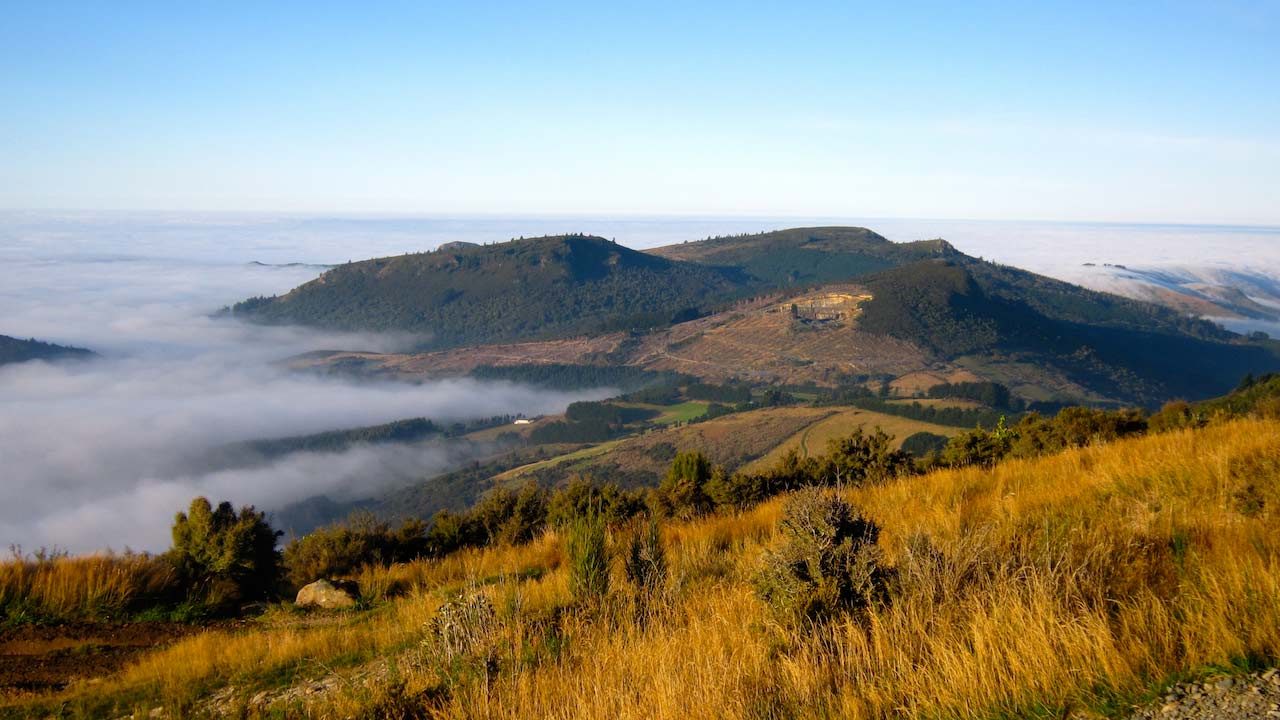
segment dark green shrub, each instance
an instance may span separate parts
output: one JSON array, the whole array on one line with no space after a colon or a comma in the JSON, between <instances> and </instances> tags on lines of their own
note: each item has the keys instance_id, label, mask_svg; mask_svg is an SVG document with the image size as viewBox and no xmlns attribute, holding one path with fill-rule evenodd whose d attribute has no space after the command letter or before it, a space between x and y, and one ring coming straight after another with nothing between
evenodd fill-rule
<instances>
[{"instance_id":1,"label":"dark green shrub","mask_svg":"<svg viewBox=\"0 0 1280 720\"><path fill-rule=\"evenodd\" d=\"M863 609L885 595L888 579L878 544L879 528L836 494L818 489L806 489L787 500L780 528L783 541L766 552L755 582L757 593L781 617L793 620L818 619L838 613Z\"/></svg>"},{"instance_id":2,"label":"dark green shrub","mask_svg":"<svg viewBox=\"0 0 1280 720\"><path fill-rule=\"evenodd\" d=\"M607 525L618 525L645 511L643 497L640 493L623 490L613 483L597 484L590 477L574 476L562 487L551 493L547 508L547 523L555 527L567 527L573 520L591 513L601 513Z\"/></svg>"},{"instance_id":3,"label":"dark green shrub","mask_svg":"<svg viewBox=\"0 0 1280 720\"><path fill-rule=\"evenodd\" d=\"M712 471L710 463L704 455L696 450L677 454L664 478L654 494L656 509L660 514L683 518L688 518L703 514L711 509L713 504L706 492L706 485L711 476Z\"/></svg>"},{"instance_id":4,"label":"dark green shrub","mask_svg":"<svg viewBox=\"0 0 1280 720\"><path fill-rule=\"evenodd\" d=\"M907 453L892 448L892 438L878 428L872 434L866 435L860 426L848 437L829 440L826 455L820 460L818 473L824 484L840 486L849 485L859 485L869 482L880 482L910 471L913 467L911 456Z\"/></svg>"},{"instance_id":5,"label":"dark green shrub","mask_svg":"<svg viewBox=\"0 0 1280 720\"><path fill-rule=\"evenodd\" d=\"M172 530L173 545L166 555L178 570L193 597L211 606L222 608L240 602L266 599L277 589L281 574L281 557L276 548L277 538L282 534L269 527L264 514L247 505L237 514L230 503L222 502L215 509L206 498L198 497L192 501L187 513L178 512Z\"/></svg>"},{"instance_id":6,"label":"dark green shrub","mask_svg":"<svg viewBox=\"0 0 1280 720\"><path fill-rule=\"evenodd\" d=\"M762 474L728 473L721 467L717 466L705 486L705 492L709 499L719 508L742 510L752 507L773 494L774 489L769 476Z\"/></svg>"},{"instance_id":7,"label":"dark green shrub","mask_svg":"<svg viewBox=\"0 0 1280 720\"><path fill-rule=\"evenodd\" d=\"M925 457L931 454L939 453L948 445L949 437L928 432L917 432L905 438L901 447L903 451L917 457Z\"/></svg>"},{"instance_id":8,"label":"dark green shrub","mask_svg":"<svg viewBox=\"0 0 1280 720\"><path fill-rule=\"evenodd\" d=\"M517 544L529 541L546 527L547 511L547 491L533 481L528 481L514 494L509 515L497 528L497 535L490 540L508 544Z\"/></svg>"},{"instance_id":9,"label":"dark green shrub","mask_svg":"<svg viewBox=\"0 0 1280 720\"><path fill-rule=\"evenodd\" d=\"M364 565L375 564L387 565L396 562L406 562L427 554L428 546L425 523L416 519L407 519L395 530L387 523L378 521L371 513L355 513L344 523L320 528L291 542L284 550L284 560L291 584L298 587L318 579L349 576Z\"/></svg>"}]
</instances>

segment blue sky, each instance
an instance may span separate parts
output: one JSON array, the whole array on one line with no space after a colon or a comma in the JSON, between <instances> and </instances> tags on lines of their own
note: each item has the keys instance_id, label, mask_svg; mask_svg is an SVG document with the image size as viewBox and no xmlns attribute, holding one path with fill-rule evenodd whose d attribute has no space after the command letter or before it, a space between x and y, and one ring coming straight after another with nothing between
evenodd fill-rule
<instances>
[{"instance_id":1,"label":"blue sky","mask_svg":"<svg viewBox=\"0 0 1280 720\"><path fill-rule=\"evenodd\" d=\"M791 215L1092 220L1280 224L1280 1L1255 2L887 3L453 3L9 2L0 29L0 207L19 209L131 209L463 214L508 213Z\"/></svg>"}]
</instances>

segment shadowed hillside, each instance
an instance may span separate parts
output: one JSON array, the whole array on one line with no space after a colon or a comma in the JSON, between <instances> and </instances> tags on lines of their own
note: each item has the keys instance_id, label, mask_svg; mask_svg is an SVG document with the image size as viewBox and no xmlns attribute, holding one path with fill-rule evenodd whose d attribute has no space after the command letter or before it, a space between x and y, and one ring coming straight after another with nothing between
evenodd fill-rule
<instances>
[{"instance_id":1,"label":"shadowed hillside","mask_svg":"<svg viewBox=\"0 0 1280 720\"><path fill-rule=\"evenodd\" d=\"M559 337L665 325L681 318L695 316L754 285L741 271L673 261L632 250L598 237L567 235L515 241L485 246L451 244L437 251L349 263L335 268L281 297L248 299L229 308L232 315L259 322L300 324L339 330L396 331L423 333L427 345L440 347L523 338Z\"/></svg>"}]
</instances>

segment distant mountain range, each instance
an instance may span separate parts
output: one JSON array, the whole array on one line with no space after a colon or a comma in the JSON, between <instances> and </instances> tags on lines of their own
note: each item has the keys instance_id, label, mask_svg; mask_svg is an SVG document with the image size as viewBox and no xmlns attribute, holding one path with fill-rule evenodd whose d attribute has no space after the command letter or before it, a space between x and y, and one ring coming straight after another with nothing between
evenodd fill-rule
<instances>
[{"instance_id":1,"label":"distant mountain range","mask_svg":"<svg viewBox=\"0 0 1280 720\"><path fill-rule=\"evenodd\" d=\"M887 380L921 382L958 373L1005 383L1030 399L1155 404L1173 397L1198 398L1226 392L1245 374L1280 368L1280 343L1242 337L1167 306L1095 291L966 255L942 240L895 244L865 228L805 228L688 242L639 253L599 237L576 235L544 237L483 246L453 243L437 251L344 264L280 297L246 299L226 312L254 322L302 324L332 329L421 333L423 355L392 358L362 357L363 364L448 372L484 364L467 359L478 355L501 355L500 364L550 362L635 365L723 379L838 384L844 375L876 375ZM828 311L818 307L830 301L842 307Z\"/></svg>"},{"instance_id":2,"label":"distant mountain range","mask_svg":"<svg viewBox=\"0 0 1280 720\"><path fill-rule=\"evenodd\" d=\"M96 356L93 351L82 348L54 344L31 339L22 339L0 335L0 365L37 360L84 359Z\"/></svg>"}]
</instances>

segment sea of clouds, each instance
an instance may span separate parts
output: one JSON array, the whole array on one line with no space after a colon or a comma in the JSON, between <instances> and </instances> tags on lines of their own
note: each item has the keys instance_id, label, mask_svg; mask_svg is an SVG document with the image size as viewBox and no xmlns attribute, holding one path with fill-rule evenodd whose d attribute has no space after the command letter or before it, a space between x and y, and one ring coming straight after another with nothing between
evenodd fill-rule
<instances>
[{"instance_id":1,"label":"sea of clouds","mask_svg":"<svg viewBox=\"0 0 1280 720\"><path fill-rule=\"evenodd\" d=\"M260 327L212 317L215 310L248 296L281 293L316 276L328 264L431 248L448 241L488 242L549 233L588 231L639 248L717 235L808 225L862 224L896 241L944 237L966 252L1096 287L1113 281L1083 263L1114 263L1197 272L1247 271L1280 278L1280 229L838 219L684 218L329 218L236 215L0 213L0 333L92 348L102 356L89 362L0 365L0 543L87 551L105 548L159 550L167 546L171 517L197 495L270 509L317 494L351 500L467 461L469 452L454 446L360 446L341 453L295 453L265 465L212 469L196 460L215 447L244 440L296 435L423 416L447 422L502 414L558 412L574 400L606 396L608 389L562 394L511 384L452 379L419 383L369 382L289 372L278 361L299 353L322 349L398 350L419 338L381 335L337 335L294 328Z\"/></svg>"}]
</instances>

